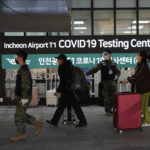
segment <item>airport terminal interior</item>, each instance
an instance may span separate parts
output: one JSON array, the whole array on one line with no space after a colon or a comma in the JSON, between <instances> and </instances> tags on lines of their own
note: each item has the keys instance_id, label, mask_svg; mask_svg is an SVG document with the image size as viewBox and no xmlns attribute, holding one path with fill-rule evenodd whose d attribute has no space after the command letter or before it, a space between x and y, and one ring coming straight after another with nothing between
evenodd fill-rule
<instances>
[{"instance_id":1,"label":"airport terminal interior","mask_svg":"<svg viewBox=\"0 0 150 150\"><path fill-rule=\"evenodd\" d=\"M42 150L131 150L150 150L150 126L143 127L139 129L115 131L113 124L113 113L110 117L105 115L104 106L104 98L102 90L101 70L92 75L86 76L87 88L79 93L79 101L87 120L87 126L82 128L75 128L74 125L78 120L76 116L73 122L64 123L65 113L68 114L66 109L60 120L58 127L51 126L45 122L53 117L54 113L58 106L59 100L54 94L60 82L60 78L58 72L57 60L55 57L62 53L67 55L67 58L72 61L72 64L80 68L84 74L104 60L104 56L103 52L108 50L111 51L111 59L116 62L117 67L120 71L120 75L116 83L117 89L117 93L132 93L136 91L131 83L124 84L123 81L135 74L137 61L136 56L138 51L145 50L150 54L150 0L0 0L0 134L0 150L29 150L33 149ZM36 100L31 102L27 112L33 115L44 124L41 130L41 133L37 138L34 134L34 128L31 126L26 126L27 130L27 140L14 143L9 139L16 134L16 130L14 122L15 107L16 103L12 98L16 85L16 77L19 66L15 62L16 52L19 50L24 50L29 54L26 63L30 68L32 79L32 95ZM150 102L147 103L150 107Z\"/></svg>"}]
</instances>

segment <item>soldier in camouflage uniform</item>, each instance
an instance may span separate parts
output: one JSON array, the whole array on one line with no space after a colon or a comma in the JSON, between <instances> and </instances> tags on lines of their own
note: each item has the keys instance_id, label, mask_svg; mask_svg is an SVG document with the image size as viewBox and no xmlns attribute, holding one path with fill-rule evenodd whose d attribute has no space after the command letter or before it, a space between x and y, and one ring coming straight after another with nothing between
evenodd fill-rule
<instances>
[{"instance_id":1,"label":"soldier in camouflage uniform","mask_svg":"<svg viewBox=\"0 0 150 150\"><path fill-rule=\"evenodd\" d=\"M112 99L113 95L117 90L117 81L120 75L120 71L117 67L116 63L115 62L111 60L111 52L109 51L105 51L104 54L104 61L100 62L97 66L97 67L92 69L88 72L85 74L89 75L93 74L99 71L100 69L101 71L101 79L103 86L103 91L102 91L104 98L104 104L106 115L107 116L111 116L112 112Z\"/></svg>"},{"instance_id":2,"label":"soldier in camouflage uniform","mask_svg":"<svg viewBox=\"0 0 150 150\"><path fill-rule=\"evenodd\" d=\"M39 135L41 127L42 127L42 122L40 122L36 121L36 118L26 113L28 107L32 99L32 80L30 71L28 67L25 63L27 56L26 52L22 51L18 51L16 55L16 60L15 58L16 63L20 65L20 67L17 74L16 83L15 94L14 92L15 98L13 99L17 102L16 111L14 117L16 127L18 131L18 132L17 136L11 138L11 140L15 142L20 141L26 139L25 128L25 123L27 123L31 125L34 125L35 129L36 129L35 134L38 135Z\"/></svg>"}]
</instances>

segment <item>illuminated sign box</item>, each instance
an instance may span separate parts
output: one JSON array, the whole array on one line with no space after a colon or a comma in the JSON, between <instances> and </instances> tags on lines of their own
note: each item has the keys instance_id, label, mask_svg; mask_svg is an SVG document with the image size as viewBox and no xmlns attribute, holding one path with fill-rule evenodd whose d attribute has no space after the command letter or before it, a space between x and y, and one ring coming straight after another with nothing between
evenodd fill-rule
<instances>
[{"instance_id":1,"label":"illuminated sign box","mask_svg":"<svg viewBox=\"0 0 150 150\"><path fill-rule=\"evenodd\" d=\"M83 36L85 37L79 36L62 36L56 37L58 36L48 37L45 36L41 37L4 37L2 40L3 45L2 50L2 54L14 53L18 50L26 50L28 53L33 54L49 54L64 53L68 54L77 53L100 53L108 49L115 53L135 53L140 50L143 49L149 51L150 45L150 37L145 35L143 36Z\"/></svg>"},{"instance_id":2,"label":"illuminated sign box","mask_svg":"<svg viewBox=\"0 0 150 150\"><path fill-rule=\"evenodd\" d=\"M28 55L28 59L26 63L29 64L29 68L56 68L56 60L54 57L61 53L67 54L68 59L71 59L73 64L82 68L88 68L95 67L99 62L103 60L103 56L102 55L103 51L107 50L111 50L112 54L112 59L117 63L119 67L135 67L136 63L135 57L137 52L140 50L145 50L149 52L150 50L150 37L145 35L144 36L139 36L59 36L47 37L49 36L35 37L3 37L2 42L3 47L2 48L2 66L5 70L5 68L16 68L18 67L15 62L15 53L19 50L23 50L27 51Z\"/></svg>"},{"instance_id":3,"label":"illuminated sign box","mask_svg":"<svg viewBox=\"0 0 150 150\"><path fill-rule=\"evenodd\" d=\"M55 57L59 54L29 54L28 58L26 62L29 66L29 67L33 69L36 68L55 68L59 67L56 65L56 61ZM67 54L68 59L70 59L74 65L79 66L82 68L88 68L95 67L99 62L103 60L103 55L101 54ZM135 67L136 63L136 58L135 60L136 53L127 53L123 54L119 53L116 53L112 54L112 60L113 60L117 63L119 67ZM2 56L2 65L3 69L10 68L10 69L14 69L19 67L15 62L15 55L9 54L10 55L7 54L3 55Z\"/></svg>"}]
</instances>

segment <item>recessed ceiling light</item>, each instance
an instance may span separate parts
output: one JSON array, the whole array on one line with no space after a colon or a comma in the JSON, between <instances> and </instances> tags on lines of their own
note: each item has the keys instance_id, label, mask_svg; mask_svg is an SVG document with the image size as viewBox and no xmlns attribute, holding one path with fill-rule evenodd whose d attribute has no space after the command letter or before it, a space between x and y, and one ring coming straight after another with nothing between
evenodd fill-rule
<instances>
[{"instance_id":1,"label":"recessed ceiling light","mask_svg":"<svg viewBox=\"0 0 150 150\"><path fill-rule=\"evenodd\" d=\"M127 34L136 33L136 31L124 31L123 33Z\"/></svg>"},{"instance_id":2,"label":"recessed ceiling light","mask_svg":"<svg viewBox=\"0 0 150 150\"><path fill-rule=\"evenodd\" d=\"M150 21L148 20L139 20L139 24L146 24L150 23ZM131 22L134 24L136 24L136 21Z\"/></svg>"},{"instance_id":3,"label":"recessed ceiling light","mask_svg":"<svg viewBox=\"0 0 150 150\"><path fill-rule=\"evenodd\" d=\"M131 27L128 27L128 29L136 29L136 26L135 25ZM144 26L140 25L139 28L139 29L143 29Z\"/></svg>"},{"instance_id":4,"label":"recessed ceiling light","mask_svg":"<svg viewBox=\"0 0 150 150\"><path fill-rule=\"evenodd\" d=\"M80 31L81 34L84 34L84 31Z\"/></svg>"},{"instance_id":5,"label":"recessed ceiling light","mask_svg":"<svg viewBox=\"0 0 150 150\"><path fill-rule=\"evenodd\" d=\"M74 24L84 24L84 21L74 21Z\"/></svg>"},{"instance_id":6,"label":"recessed ceiling light","mask_svg":"<svg viewBox=\"0 0 150 150\"><path fill-rule=\"evenodd\" d=\"M86 30L88 28L86 27L74 27L75 30Z\"/></svg>"}]
</instances>

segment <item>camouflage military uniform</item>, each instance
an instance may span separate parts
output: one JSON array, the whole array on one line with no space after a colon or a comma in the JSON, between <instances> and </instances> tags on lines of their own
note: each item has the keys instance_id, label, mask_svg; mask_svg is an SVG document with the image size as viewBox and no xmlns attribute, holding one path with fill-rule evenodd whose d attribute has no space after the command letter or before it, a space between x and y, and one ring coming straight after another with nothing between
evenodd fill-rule
<instances>
[{"instance_id":1,"label":"camouflage military uniform","mask_svg":"<svg viewBox=\"0 0 150 150\"><path fill-rule=\"evenodd\" d=\"M111 113L112 105L112 98L114 93L116 92L117 88L117 81L120 75L120 71L117 67L116 63L113 61L105 60L101 62L96 66L98 67L91 69L88 73L87 71L87 75L93 74L100 70L101 70L101 80L103 85L103 89L102 91L104 98L104 100L105 112L110 113ZM114 68L112 72L112 75L108 75L110 74L108 73L112 68ZM110 70L109 69L110 67Z\"/></svg>"},{"instance_id":2,"label":"camouflage military uniform","mask_svg":"<svg viewBox=\"0 0 150 150\"><path fill-rule=\"evenodd\" d=\"M18 70L16 82L16 87L15 91L16 99L15 99L17 102L16 111L14 117L16 127L18 131L18 133L25 133L25 123L31 124L33 125L34 120L35 122L35 117L32 116L26 113L28 107L31 101L32 97L32 84L31 75L29 69L27 65L22 65L24 66L21 66L19 70ZM24 105L22 105L21 100L22 99L28 99L28 103L27 103Z\"/></svg>"},{"instance_id":3,"label":"camouflage military uniform","mask_svg":"<svg viewBox=\"0 0 150 150\"><path fill-rule=\"evenodd\" d=\"M103 88L102 92L104 97L104 100L105 112L107 112L111 113L112 106L112 102L113 94L116 93L117 89L116 82L114 81L103 81L102 84L103 84Z\"/></svg>"}]
</instances>

